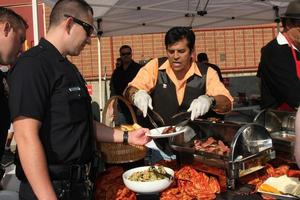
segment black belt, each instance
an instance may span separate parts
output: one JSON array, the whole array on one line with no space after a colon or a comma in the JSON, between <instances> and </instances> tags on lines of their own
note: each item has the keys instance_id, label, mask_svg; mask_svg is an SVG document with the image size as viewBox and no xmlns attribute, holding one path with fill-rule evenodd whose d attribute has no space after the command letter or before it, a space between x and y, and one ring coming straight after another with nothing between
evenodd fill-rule
<instances>
[{"instance_id":1,"label":"black belt","mask_svg":"<svg viewBox=\"0 0 300 200\"><path fill-rule=\"evenodd\" d=\"M50 176L51 180L64 180L83 181L89 179L89 176L91 168L91 163L87 163L87 164L65 165L52 165L48 166Z\"/></svg>"}]
</instances>

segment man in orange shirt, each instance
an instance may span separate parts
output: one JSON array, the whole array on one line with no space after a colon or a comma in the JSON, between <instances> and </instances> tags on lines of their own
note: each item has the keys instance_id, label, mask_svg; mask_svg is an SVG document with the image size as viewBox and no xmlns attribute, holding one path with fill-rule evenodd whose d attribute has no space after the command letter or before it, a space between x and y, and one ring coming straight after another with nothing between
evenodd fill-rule
<instances>
[{"instance_id":1,"label":"man in orange shirt","mask_svg":"<svg viewBox=\"0 0 300 200\"><path fill-rule=\"evenodd\" d=\"M160 58L152 60L141 69L133 81L129 83L127 88L124 93L125 97L130 101L138 108L142 111L144 117L147 116L148 107L161 115L167 125L172 125L172 121L171 117L175 114L184 111L191 112L191 121L206 114L211 109L220 114L224 114L231 111L233 99L229 92L220 80L216 71L210 67L204 64L198 64L192 59L195 48L195 35L193 31L184 27L173 27L165 34L165 42L167 58Z\"/></svg>"},{"instance_id":2,"label":"man in orange shirt","mask_svg":"<svg viewBox=\"0 0 300 200\"><path fill-rule=\"evenodd\" d=\"M192 59L192 55L194 51L195 37L193 31L183 27L174 27L169 30L165 37L165 42L167 59L153 59L141 69L133 81L129 83L128 87L125 92L125 96L136 106L143 112L143 116L146 117L148 107L161 114L167 124L171 117L175 114L182 111L190 111L192 120L207 113L211 108L218 113L223 114L231 111L233 98L218 77L217 72L213 69L204 65L199 66ZM159 67L159 60L161 64Z\"/></svg>"}]
</instances>

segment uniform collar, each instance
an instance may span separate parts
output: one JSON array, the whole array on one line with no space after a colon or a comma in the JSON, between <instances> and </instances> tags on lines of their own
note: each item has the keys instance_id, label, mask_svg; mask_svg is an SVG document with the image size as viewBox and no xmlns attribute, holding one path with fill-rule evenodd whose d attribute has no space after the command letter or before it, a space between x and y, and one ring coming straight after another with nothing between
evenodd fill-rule
<instances>
[{"instance_id":1,"label":"uniform collar","mask_svg":"<svg viewBox=\"0 0 300 200\"><path fill-rule=\"evenodd\" d=\"M39 45L37 45L41 48L43 48L51 50L51 53L54 53L56 58L58 58L59 61L66 61L66 58L63 56L62 55L54 45L44 38L41 38L39 42Z\"/></svg>"},{"instance_id":2,"label":"uniform collar","mask_svg":"<svg viewBox=\"0 0 300 200\"><path fill-rule=\"evenodd\" d=\"M280 32L279 32L276 38L277 41L279 45L289 45L288 41L287 40L284 35ZM300 51L293 45L292 45L295 50Z\"/></svg>"},{"instance_id":3,"label":"uniform collar","mask_svg":"<svg viewBox=\"0 0 300 200\"><path fill-rule=\"evenodd\" d=\"M186 74L186 78L188 78L193 75L196 74L194 75L202 76L202 75L196 63L196 62L193 61L191 66L187 73ZM159 70L166 70L167 72L172 70L172 69L168 60L164 62L159 68Z\"/></svg>"}]
</instances>

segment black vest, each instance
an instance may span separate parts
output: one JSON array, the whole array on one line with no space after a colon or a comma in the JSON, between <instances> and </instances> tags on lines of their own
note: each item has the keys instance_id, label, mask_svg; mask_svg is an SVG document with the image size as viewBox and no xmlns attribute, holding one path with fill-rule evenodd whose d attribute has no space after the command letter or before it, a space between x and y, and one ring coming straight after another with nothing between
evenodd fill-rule
<instances>
[{"instance_id":1,"label":"black vest","mask_svg":"<svg viewBox=\"0 0 300 200\"><path fill-rule=\"evenodd\" d=\"M153 110L160 114L164 120L165 125L172 125L171 117L176 114L182 111L187 111L192 101L201 95L206 94L206 77L208 68L205 64L201 64L197 62L197 65L203 77L196 75L191 76L187 81L182 104L179 105L177 98L175 85L167 75L165 70L159 70L158 75L157 83L153 90L151 94L150 94L152 99L153 105ZM158 68L167 61L167 57L163 57L158 59ZM140 119L144 122L138 122L142 125L146 127L153 127L144 121L148 118Z\"/></svg>"},{"instance_id":2,"label":"black vest","mask_svg":"<svg viewBox=\"0 0 300 200\"><path fill-rule=\"evenodd\" d=\"M189 78L186 83L186 87L184 93L184 97L181 105L179 105L177 98L175 85L168 76L165 70L159 70L158 75L157 83L152 92L151 95L153 102L153 109L162 116L167 126L172 124L171 117L179 112L186 111L189 107L192 101L201 95L205 94L206 90L206 76L208 67L203 64L197 63L197 65L203 77L197 76L199 75L194 75ZM158 63L159 63L159 67L166 62L167 58L159 58Z\"/></svg>"}]
</instances>

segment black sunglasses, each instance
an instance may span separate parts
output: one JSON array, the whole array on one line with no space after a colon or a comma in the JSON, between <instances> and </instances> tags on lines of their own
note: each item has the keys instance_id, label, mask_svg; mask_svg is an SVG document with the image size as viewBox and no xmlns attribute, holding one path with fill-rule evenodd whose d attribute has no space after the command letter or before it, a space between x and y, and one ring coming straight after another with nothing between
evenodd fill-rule
<instances>
[{"instance_id":1,"label":"black sunglasses","mask_svg":"<svg viewBox=\"0 0 300 200\"><path fill-rule=\"evenodd\" d=\"M82 27L85 31L88 37L92 35L94 31L94 27L91 25L76 18L72 16L65 14L64 16L68 18L69 17L71 17L75 23L76 23L82 26Z\"/></svg>"},{"instance_id":2,"label":"black sunglasses","mask_svg":"<svg viewBox=\"0 0 300 200\"><path fill-rule=\"evenodd\" d=\"M121 56L131 55L131 52L123 52L125 53L121 53Z\"/></svg>"}]
</instances>

